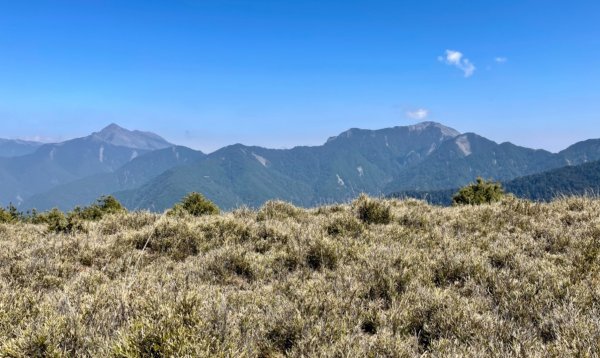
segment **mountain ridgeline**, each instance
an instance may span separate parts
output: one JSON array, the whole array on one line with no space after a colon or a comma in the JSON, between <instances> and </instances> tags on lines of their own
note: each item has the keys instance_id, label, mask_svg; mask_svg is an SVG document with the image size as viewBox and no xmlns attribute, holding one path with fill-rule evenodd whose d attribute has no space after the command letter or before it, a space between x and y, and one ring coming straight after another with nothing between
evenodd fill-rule
<instances>
[{"instance_id":1,"label":"mountain ridgeline","mask_svg":"<svg viewBox=\"0 0 600 358\"><path fill-rule=\"evenodd\" d=\"M0 139L0 157L7 158L13 157L20 156L32 153L43 144L39 142L29 141L4 139Z\"/></svg>"},{"instance_id":2,"label":"mountain ridgeline","mask_svg":"<svg viewBox=\"0 0 600 358\"><path fill-rule=\"evenodd\" d=\"M600 160L600 140L594 139L578 143L558 153L526 148L509 143L497 143L472 133L464 134L435 122L424 122L419 124L375 130L351 129L331 138L321 146L302 146L289 149L273 149L237 144L225 147L207 155L201 152L172 144L153 133L127 130L113 124L89 136L55 144L40 144L33 148L21 147L20 155L4 155L0 144L0 201L13 203L23 210L34 208L44 210L54 207L67 210L79 205L87 205L100 195L113 194L129 208L162 211L170 207L188 193L194 191L200 192L225 210L244 205L256 207L271 199L281 199L302 206L310 206L347 201L364 192L375 196L401 192L424 193L456 188L471 182L478 176L507 182L517 178L540 173L550 170ZM592 166L586 170L600 170Z\"/></svg>"},{"instance_id":3,"label":"mountain ridgeline","mask_svg":"<svg viewBox=\"0 0 600 358\"><path fill-rule=\"evenodd\" d=\"M563 196L590 196L595 197L600 195L600 161L595 161L577 165L563 167L536 174L521 177L502 183L501 183L506 193L509 193L521 198L542 202L548 202ZM458 192L459 188L452 189L430 190L409 190L391 193L387 196L398 198L414 198L427 201L431 204L443 205L447 206L452 204L453 195Z\"/></svg>"}]
</instances>

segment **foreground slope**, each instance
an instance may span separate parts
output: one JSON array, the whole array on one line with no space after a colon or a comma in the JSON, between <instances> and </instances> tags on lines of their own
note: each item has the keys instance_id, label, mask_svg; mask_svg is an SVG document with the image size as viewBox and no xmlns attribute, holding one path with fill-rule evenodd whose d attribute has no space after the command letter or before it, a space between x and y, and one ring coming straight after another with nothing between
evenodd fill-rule
<instances>
[{"instance_id":1,"label":"foreground slope","mask_svg":"<svg viewBox=\"0 0 600 358\"><path fill-rule=\"evenodd\" d=\"M491 206L442 208L415 201L373 201L362 198L351 205L302 210L283 203L269 203L258 211L240 210L222 215L196 218L137 213L105 217L102 221L83 224L87 231L68 235L49 233L44 225L0 223L0 356L93 356L97 357L176 356L423 356L600 356L600 200L572 198L544 205L512 199ZM392 212L389 221L372 209L388 206ZM371 225L359 218L385 222Z\"/></svg>"}]
</instances>

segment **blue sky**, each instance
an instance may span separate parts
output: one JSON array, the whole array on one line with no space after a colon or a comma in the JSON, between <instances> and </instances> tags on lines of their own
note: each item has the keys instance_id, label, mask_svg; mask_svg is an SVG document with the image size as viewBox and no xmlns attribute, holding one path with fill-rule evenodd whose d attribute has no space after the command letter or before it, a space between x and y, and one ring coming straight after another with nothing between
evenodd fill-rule
<instances>
[{"instance_id":1,"label":"blue sky","mask_svg":"<svg viewBox=\"0 0 600 358\"><path fill-rule=\"evenodd\" d=\"M600 1L412 1L371 1L154 0L136 1L70 0L24 1L0 0L0 137L42 138L56 140L85 135L114 121L125 127L155 131L171 141L207 151L238 142L280 148L303 144L319 144L349 127L380 128L434 119L461 131L473 131L494 140L557 151L582 138L600 138Z\"/></svg>"}]
</instances>

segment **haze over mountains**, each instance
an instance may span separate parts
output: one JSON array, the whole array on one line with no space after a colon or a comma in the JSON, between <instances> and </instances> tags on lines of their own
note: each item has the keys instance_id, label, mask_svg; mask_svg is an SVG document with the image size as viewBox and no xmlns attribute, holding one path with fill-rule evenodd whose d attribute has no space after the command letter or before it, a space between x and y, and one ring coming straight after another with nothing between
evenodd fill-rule
<instances>
[{"instance_id":1,"label":"haze over mountains","mask_svg":"<svg viewBox=\"0 0 600 358\"><path fill-rule=\"evenodd\" d=\"M154 133L128 130L113 124L88 136L54 144L4 140L0 144L0 201L5 205L12 202L22 210L34 208L44 210L54 207L67 210L77 205L87 205L101 195L113 194L129 208L161 211L171 206L191 190L201 192L225 210L242 205L258 206L270 199L281 199L303 206L346 201L363 192L373 195L386 195L393 192L412 190L416 191L458 188L479 176L505 181L558 168L600 160L600 140L594 139L578 143L558 153L526 148L509 143L497 143L472 133L462 133L438 123L424 122L419 124L375 130L350 129L330 139L320 146L273 149L237 144L225 147L209 154L172 144Z\"/></svg>"},{"instance_id":2,"label":"haze over mountains","mask_svg":"<svg viewBox=\"0 0 600 358\"><path fill-rule=\"evenodd\" d=\"M0 157L11 157L24 155L32 153L44 143L31 141L4 139L0 139Z\"/></svg>"}]
</instances>

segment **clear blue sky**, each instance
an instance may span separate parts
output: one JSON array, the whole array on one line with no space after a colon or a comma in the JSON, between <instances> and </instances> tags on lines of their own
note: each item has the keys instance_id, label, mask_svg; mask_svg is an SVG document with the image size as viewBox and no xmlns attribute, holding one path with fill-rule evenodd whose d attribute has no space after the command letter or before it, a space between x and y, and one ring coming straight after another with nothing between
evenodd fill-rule
<instances>
[{"instance_id":1,"label":"clear blue sky","mask_svg":"<svg viewBox=\"0 0 600 358\"><path fill-rule=\"evenodd\" d=\"M521 145L558 150L580 139L600 137L600 1L532 1L522 0L490 1L399 1L173 0L105 0L0 0L0 137L35 137L59 139L81 136L115 121L125 127L155 131L172 141L207 151L236 142L280 148L303 144L319 144L349 127L378 128L409 124L424 119L438 121L462 131L473 131L497 141L510 141Z\"/></svg>"}]
</instances>

